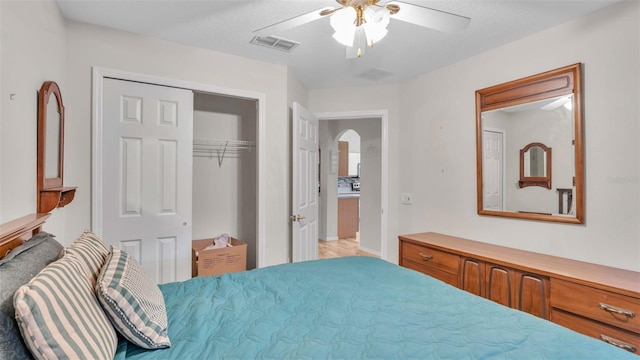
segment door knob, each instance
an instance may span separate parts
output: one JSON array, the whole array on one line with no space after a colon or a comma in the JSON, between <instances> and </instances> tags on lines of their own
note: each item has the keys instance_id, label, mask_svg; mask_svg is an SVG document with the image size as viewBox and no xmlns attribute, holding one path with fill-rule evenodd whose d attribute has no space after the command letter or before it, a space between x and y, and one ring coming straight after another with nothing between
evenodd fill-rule
<instances>
[{"instance_id":1,"label":"door knob","mask_svg":"<svg viewBox=\"0 0 640 360\"><path fill-rule=\"evenodd\" d=\"M298 214L299 215L291 215L290 218L293 222L299 222L301 220L305 219L305 217Z\"/></svg>"}]
</instances>

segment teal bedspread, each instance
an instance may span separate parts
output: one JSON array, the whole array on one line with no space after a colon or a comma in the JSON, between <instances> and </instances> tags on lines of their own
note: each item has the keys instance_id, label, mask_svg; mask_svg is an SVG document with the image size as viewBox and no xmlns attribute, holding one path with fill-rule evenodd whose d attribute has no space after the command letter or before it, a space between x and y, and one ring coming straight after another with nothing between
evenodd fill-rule
<instances>
[{"instance_id":1,"label":"teal bedspread","mask_svg":"<svg viewBox=\"0 0 640 360\"><path fill-rule=\"evenodd\" d=\"M363 257L352 257L282 265L214 277L195 278L184 282L161 285L167 307L171 348L158 350L144 350L121 339L115 359L252 359L257 358L280 359L316 359L323 358L346 359L370 358L385 359L407 358L418 359L637 359L634 355L525 313L510 309L460 290L427 276L378 259Z\"/></svg>"}]
</instances>

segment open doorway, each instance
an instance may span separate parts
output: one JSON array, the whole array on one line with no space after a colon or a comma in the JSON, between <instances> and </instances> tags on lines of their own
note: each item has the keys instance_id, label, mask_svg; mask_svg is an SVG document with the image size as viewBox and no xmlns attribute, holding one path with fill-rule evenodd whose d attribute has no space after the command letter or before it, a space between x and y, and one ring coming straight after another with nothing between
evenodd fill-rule
<instances>
[{"instance_id":1,"label":"open doorway","mask_svg":"<svg viewBox=\"0 0 640 360\"><path fill-rule=\"evenodd\" d=\"M323 250L331 255L370 255L385 258L386 252L386 242L383 235L386 231L386 215L383 210L386 198L386 177L382 167L386 165L386 150L383 139L383 116L359 116L337 115L333 118L323 118L321 113L319 117L319 134L321 157L320 168L319 227L319 255L323 258Z\"/></svg>"},{"instance_id":2,"label":"open doorway","mask_svg":"<svg viewBox=\"0 0 640 360\"><path fill-rule=\"evenodd\" d=\"M255 149L257 134L257 100L194 91L193 139L192 214L192 239L210 239L225 235L241 240L247 244L246 263L246 270L257 268L257 180L257 155Z\"/></svg>"}]
</instances>

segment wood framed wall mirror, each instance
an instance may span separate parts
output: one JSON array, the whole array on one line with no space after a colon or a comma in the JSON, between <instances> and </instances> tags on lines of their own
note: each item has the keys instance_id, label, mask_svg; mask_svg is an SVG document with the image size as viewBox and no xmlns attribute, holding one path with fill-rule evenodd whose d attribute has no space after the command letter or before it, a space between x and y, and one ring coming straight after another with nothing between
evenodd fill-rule
<instances>
[{"instance_id":1,"label":"wood framed wall mirror","mask_svg":"<svg viewBox=\"0 0 640 360\"><path fill-rule=\"evenodd\" d=\"M476 91L477 213L483 215L580 224L584 223L584 168L581 63L568 66Z\"/></svg>"},{"instance_id":2,"label":"wood framed wall mirror","mask_svg":"<svg viewBox=\"0 0 640 360\"><path fill-rule=\"evenodd\" d=\"M47 213L57 207L63 207L72 201L75 194L76 187L63 187L64 159L64 108L59 87L54 81L45 81L38 94L37 157L37 213Z\"/></svg>"}]
</instances>

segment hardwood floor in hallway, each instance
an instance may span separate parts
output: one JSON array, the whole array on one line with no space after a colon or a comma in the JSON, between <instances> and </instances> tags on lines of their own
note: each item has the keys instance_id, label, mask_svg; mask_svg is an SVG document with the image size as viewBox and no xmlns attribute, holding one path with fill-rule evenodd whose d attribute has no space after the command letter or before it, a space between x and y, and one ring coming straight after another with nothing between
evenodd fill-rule
<instances>
[{"instance_id":1,"label":"hardwood floor in hallway","mask_svg":"<svg viewBox=\"0 0 640 360\"><path fill-rule=\"evenodd\" d=\"M318 258L321 259L342 257L349 256L362 256L379 257L379 256L359 250L359 233L357 233L356 238L349 238L330 241L318 240Z\"/></svg>"}]
</instances>

